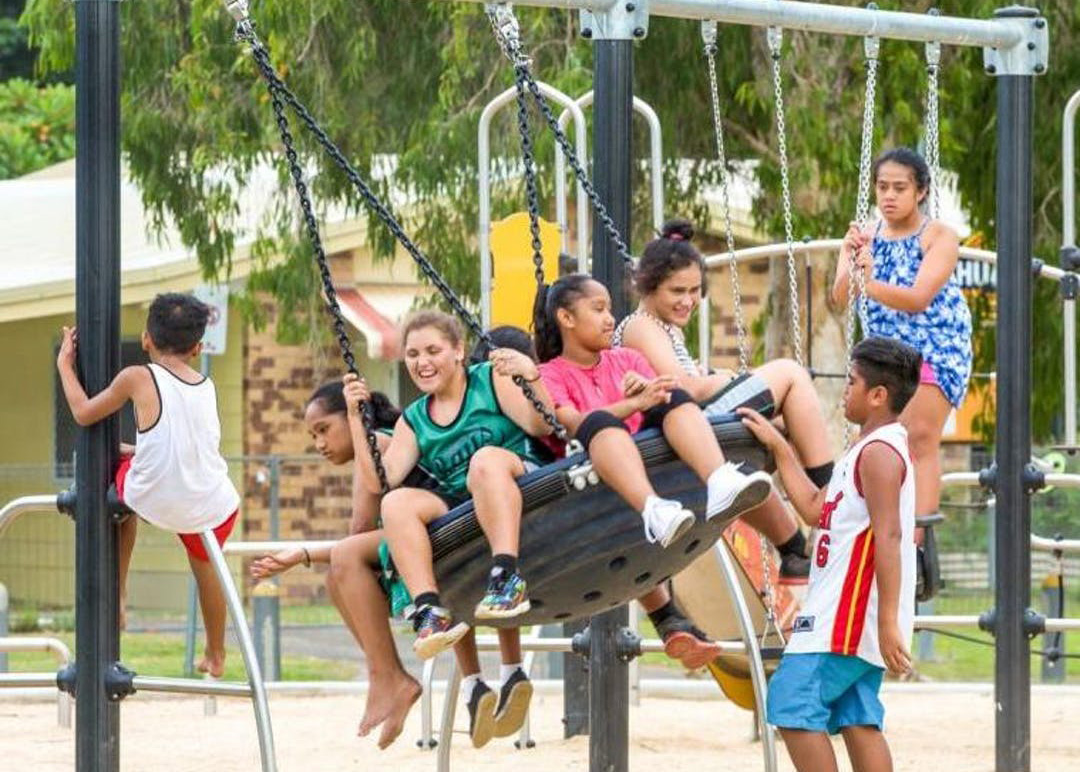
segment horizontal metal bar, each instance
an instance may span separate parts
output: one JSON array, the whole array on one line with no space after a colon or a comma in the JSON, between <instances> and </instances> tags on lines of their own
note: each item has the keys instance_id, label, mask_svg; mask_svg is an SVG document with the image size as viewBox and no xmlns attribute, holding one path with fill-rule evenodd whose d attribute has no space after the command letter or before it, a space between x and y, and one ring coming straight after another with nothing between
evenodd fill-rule
<instances>
[{"instance_id":1,"label":"horizontal metal bar","mask_svg":"<svg viewBox=\"0 0 1080 772\"><path fill-rule=\"evenodd\" d=\"M243 697L247 698L251 697L251 688L249 684L241 682L218 681L211 679L195 679L141 676L135 676L133 682L136 690L142 691L181 694L190 694Z\"/></svg>"},{"instance_id":2,"label":"horizontal metal bar","mask_svg":"<svg viewBox=\"0 0 1080 772\"><path fill-rule=\"evenodd\" d=\"M531 637L522 639L521 646L522 651L545 652L568 652L572 651L570 638L536 638ZM477 648L481 651L498 651L498 637L489 635L481 635L476 638ZM641 644L641 653L664 653L664 645L662 641L655 639L642 639ZM744 654L746 649L741 641L719 641L718 645L722 651L727 653Z\"/></svg>"},{"instance_id":3,"label":"horizontal metal bar","mask_svg":"<svg viewBox=\"0 0 1080 772\"><path fill-rule=\"evenodd\" d=\"M725 266L732 262L732 255L737 264L786 255L787 251L787 243L779 243L742 248L730 254L726 252L708 255L704 257L707 267ZM842 244L842 239L819 239L795 243L796 255L803 254L816 258L838 252ZM997 254L993 251L961 246L958 251L961 259L992 264L997 263ZM1069 273L1060 268L1043 262L1040 267L1039 274L1041 278L1059 281Z\"/></svg>"},{"instance_id":4,"label":"horizontal metal bar","mask_svg":"<svg viewBox=\"0 0 1080 772\"><path fill-rule=\"evenodd\" d=\"M649 16L663 16L756 26L772 26L823 33L898 39L954 45L1009 49L1022 42L1023 37L1017 25L999 21L857 8L787 0L649 0ZM606 0L515 0L513 5L604 12L616 3ZM481 3L489 0L452 0Z\"/></svg>"},{"instance_id":5,"label":"horizontal metal bar","mask_svg":"<svg viewBox=\"0 0 1080 772\"><path fill-rule=\"evenodd\" d=\"M943 487L980 487L978 472L954 472L941 475L941 483ZM1046 485L1067 488L1080 488L1080 474L1070 473L1045 473L1044 478Z\"/></svg>"},{"instance_id":6,"label":"horizontal metal bar","mask_svg":"<svg viewBox=\"0 0 1080 772\"><path fill-rule=\"evenodd\" d=\"M1068 554L1073 554L1080 553L1080 540L1072 539L1055 539L1043 537L1032 534L1031 539L1031 547L1040 551L1053 552L1059 551Z\"/></svg>"},{"instance_id":7,"label":"horizontal metal bar","mask_svg":"<svg viewBox=\"0 0 1080 772\"><path fill-rule=\"evenodd\" d=\"M227 542L222 548L224 553L228 555L259 556L287 549L304 548L308 550L333 547L338 540L306 540L286 541L280 540L275 541Z\"/></svg>"},{"instance_id":8,"label":"horizontal metal bar","mask_svg":"<svg viewBox=\"0 0 1080 772\"><path fill-rule=\"evenodd\" d=\"M9 688L48 687L57 688L57 673L0 673L0 689Z\"/></svg>"},{"instance_id":9,"label":"horizontal metal bar","mask_svg":"<svg viewBox=\"0 0 1080 772\"><path fill-rule=\"evenodd\" d=\"M928 630L958 628L977 628L979 623L979 616L951 615L935 615L931 616L916 616L915 621L915 630ZM1080 619L1054 618L1046 618L1045 623L1045 632L1063 632L1080 630Z\"/></svg>"}]
</instances>

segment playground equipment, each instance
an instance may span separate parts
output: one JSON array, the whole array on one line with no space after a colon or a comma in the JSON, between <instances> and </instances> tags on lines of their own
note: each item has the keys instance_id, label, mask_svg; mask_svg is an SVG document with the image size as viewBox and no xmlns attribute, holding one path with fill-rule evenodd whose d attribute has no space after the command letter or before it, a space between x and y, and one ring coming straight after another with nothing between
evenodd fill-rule
<instances>
[{"instance_id":1,"label":"playground equipment","mask_svg":"<svg viewBox=\"0 0 1080 772\"><path fill-rule=\"evenodd\" d=\"M633 40L646 36L650 14L748 24L984 47L987 71L998 78L997 241L999 248L998 418L997 469L988 479L1010 516L996 521L1001 570L1022 575L1029 569L1030 491L1035 481L1025 470L1030 453L1030 271L1027 263L1031 245L1031 92L1034 76L1045 71L1049 46L1045 20L1032 8L1005 8L991 20L973 20L772 0L653 0L626 4L612 0L527 0L526 5L581 9L583 35L593 40L595 72L594 208L601 227L594 228L593 271L609 287L623 287L625 246L616 235L628 232ZM76 4L77 156L77 317L81 340L79 363L89 393L103 389L119 366L118 206L119 202L119 8L109 0L85 0ZM106 497L109 475L116 462L116 420L80 432L78 443L77 561L78 591L77 632L77 769L116 770L119 751L119 711L109 681L118 664L116 538ZM999 587L993 628L997 639L997 760L998 770L1028 769L1030 762L1028 627L1029 587ZM592 734L590 740L590 767L597 771L627 768L626 664L615 655L626 612L612 611L595 618L591 627ZM280 82L267 58L259 65L269 84L277 116L284 122L282 98L305 120L306 113ZM230 9L243 24L248 16L243 0L231 0ZM450 290L436 273L425 271L440 290ZM626 300L615 293L615 313L624 313ZM347 339L342 342L346 363L352 368ZM293 169L298 189L305 185L294 162Z\"/></svg>"}]
</instances>

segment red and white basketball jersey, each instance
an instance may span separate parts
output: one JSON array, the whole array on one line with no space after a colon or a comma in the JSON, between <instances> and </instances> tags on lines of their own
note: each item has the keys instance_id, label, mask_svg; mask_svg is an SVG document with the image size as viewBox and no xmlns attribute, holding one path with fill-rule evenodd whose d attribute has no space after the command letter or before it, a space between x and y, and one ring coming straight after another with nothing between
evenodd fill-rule
<instances>
[{"instance_id":1,"label":"red and white basketball jersey","mask_svg":"<svg viewBox=\"0 0 1080 772\"><path fill-rule=\"evenodd\" d=\"M808 590L800 615L796 617L786 651L792 653L832 653L857 657L884 668L878 642L878 594L875 576L875 540L857 469L862 450L871 443L884 442L899 455L904 465L899 511L901 520L901 580L899 604L899 630L907 642L913 633L916 577L915 516L915 482L908 449L907 432L899 423L894 422L878 428L852 446L835 466L816 533Z\"/></svg>"}]
</instances>

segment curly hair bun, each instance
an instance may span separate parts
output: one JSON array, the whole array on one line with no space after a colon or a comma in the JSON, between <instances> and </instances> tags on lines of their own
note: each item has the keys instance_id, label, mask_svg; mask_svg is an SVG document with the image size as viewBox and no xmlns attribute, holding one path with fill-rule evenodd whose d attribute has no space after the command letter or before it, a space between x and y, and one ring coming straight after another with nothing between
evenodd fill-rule
<instances>
[{"instance_id":1,"label":"curly hair bun","mask_svg":"<svg viewBox=\"0 0 1080 772\"><path fill-rule=\"evenodd\" d=\"M689 241L694 237L694 228L690 221L680 218L675 218L664 223L661 230L661 236L668 239Z\"/></svg>"}]
</instances>

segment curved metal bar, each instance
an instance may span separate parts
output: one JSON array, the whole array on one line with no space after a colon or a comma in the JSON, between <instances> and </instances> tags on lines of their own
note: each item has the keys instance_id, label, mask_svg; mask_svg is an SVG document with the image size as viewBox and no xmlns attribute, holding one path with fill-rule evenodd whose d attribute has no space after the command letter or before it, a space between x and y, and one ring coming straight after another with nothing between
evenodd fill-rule
<instances>
[{"instance_id":1,"label":"curved metal bar","mask_svg":"<svg viewBox=\"0 0 1080 772\"><path fill-rule=\"evenodd\" d=\"M277 772L272 729L266 690L252 640L243 605L231 576L221 548L212 530L204 530L200 535L225 597L244 661L255 714L263 772Z\"/></svg>"},{"instance_id":2,"label":"curved metal bar","mask_svg":"<svg viewBox=\"0 0 1080 772\"><path fill-rule=\"evenodd\" d=\"M446 683L442 720L439 732L437 754L437 772L450 772L450 755L452 743L454 721L462 677L455 658L452 662L451 671Z\"/></svg>"},{"instance_id":3,"label":"curved metal bar","mask_svg":"<svg viewBox=\"0 0 1080 772\"><path fill-rule=\"evenodd\" d=\"M59 665L63 667L71 663L72 657L70 650L64 642L56 638L50 637L27 636L0 637L0 651L9 653L46 651L55 654ZM70 728L72 711L74 701L71 695L58 690L57 705L58 725L63 728ZM24 684L9 684L6 680L9 673L1 673L0 678L0 687L22 685ZM54 675L53 686L56 684Z\"/></svg>"},{"instance_id":4,"label":"curved metal bar","mask_svg":"<svg viewBox=\"0 0 1080 772\"><path fill-rule=\"evenodd\" d=\"M654 109L642 99L634 96L631 108L645 119L649 128L650 156L651 211L654 229L659 230L664 220L662 131L659 119ZM579 183L578 187L577 204L579 227L578 249L579 270L585 272L588 240L588 203ZM555 190L557 202L565 202L565 159L560 147L556 146L555 155L556 186ZM577 107L582 111L592 105L595 94L591 89L576 100ZM560 116L558 122L560 129L564 129L571 113L568 107ZM564 234L567 229L565 203L563 203L559 225ZM582 150L583 143L579 147L578 158L584 165L588 154ZM584 230L580 223L586 223Z\"/></svg>"},{"instance_id":5,"label":"curved metal bar","mask_svg":"<svg viewBox=\"0 0 1080 772\"><path fill-rule=\"evenodd\" d=\"M478 186L479 224L478 241L480 256L481 284L481 310L482 322L485 329L491 326L492 260L490 248L491 210L491 160L490 137L491 123L495 115L504 107L516 98L516 87L510 87L493 98L485 107L480 116L478 127ZM543 96L569 108L575 104L570 96L546 83L536 82ZM583 139L585 134L583 115L580 122L575 122L579 140Z\"/></svg>"},{"instance_id":6,"label":"curved metal bar","mask_svg":"<svg viewBox=\"0 0 1080 772\"><path fill-rule=\"evenodd\" d=\"M24 514L36 511L41 512L56 511L56 494L38 495L25 496L12 500L0 510L0 537L2 537L7 528L16 520Z\"/></svg>"},{"instance_id":7,"label":"curved metal bar","mask_svg":"<svg viewBox=\"0 0 1080 772\"><path fill-rule=\"evenodd\" d=\"M765 709L767 694L767 681L758 640L752 623L748 606L742 592L732 559L725 542L722 538L714 547L727 587L729 595L734 605L750 667L751 680L757 708L755 711L758 733L762 741L762 748L766 772L777 772L777 759L774 732L766 720Z\"/></svg>"}]
</instances>

